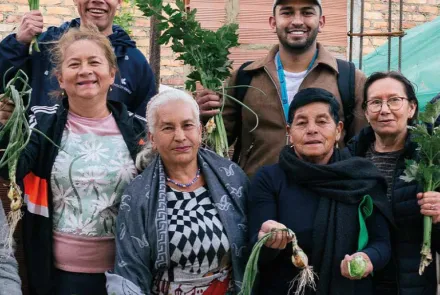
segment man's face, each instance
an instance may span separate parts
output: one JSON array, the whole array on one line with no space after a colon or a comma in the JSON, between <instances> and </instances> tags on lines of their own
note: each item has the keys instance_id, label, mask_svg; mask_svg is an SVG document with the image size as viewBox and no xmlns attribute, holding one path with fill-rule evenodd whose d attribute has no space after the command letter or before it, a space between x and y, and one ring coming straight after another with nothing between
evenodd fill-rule
<instances>
[{"instance_id":1,"label":"man's face","mask_svg":"<svg viewBox=\"0 0 440 295\"><path fill-rule=\"evenodd\" d=\"M120 6L122 0L73 0L76 6L82 22L96 25L99 30L106 36L112 34L112 27L113 21L116 11Z\"/></svg>"},{"instance_id":2,"label":"man's face","mask_svg":"<svg viewBox=\"0 0 440 295\"><path fill-rule=\"evenodd\" d=\"M276 6L275 11L275 15L270 17L270 25L277 34L281 46L290 51L299 52L307 51L311 46L315 44L317 35L325 25L325 17L321 15L320 7L313 1L307 0L290 0Z\"/></svg>"}]
</instances>

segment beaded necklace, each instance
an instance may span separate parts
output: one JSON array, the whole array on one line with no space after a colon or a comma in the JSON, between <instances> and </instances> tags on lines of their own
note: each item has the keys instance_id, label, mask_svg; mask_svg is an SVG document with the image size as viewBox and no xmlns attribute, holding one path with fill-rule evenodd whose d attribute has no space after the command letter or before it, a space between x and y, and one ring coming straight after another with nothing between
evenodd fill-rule
<instances>
[{"instance_id":1,"label":"beaded necklace","mask_svg":"<svg viewBox=\"0 0 440 295\"><path fill-rule=\"evenodd\" d=\"M197 171L195 178L190 182L185 184L179 183L173 180L167 176L166 178L167 182L169 182L179 187L183 188L187 188L191 186L199 179L200 175L200 167Z\"/></svg>"}]
</instances>

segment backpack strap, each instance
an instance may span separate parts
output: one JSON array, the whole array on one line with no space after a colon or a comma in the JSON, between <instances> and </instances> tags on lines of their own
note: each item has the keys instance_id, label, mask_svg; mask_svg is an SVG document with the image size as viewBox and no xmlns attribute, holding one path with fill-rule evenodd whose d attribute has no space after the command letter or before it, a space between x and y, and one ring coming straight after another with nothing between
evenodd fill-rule
<instances>
[{"instance_id":1,"label":"backpack strap","mask_svg":"<svg viewBox=\"0 0 440 295\"><path fill-rule=\"evenodd\" d=\"M338 70L339 72L337 79L337 83L341 98L343 108L344 116L344 127L346 131L352 123L354 118L355 96L355 66L353 62L337 59ZM350 138L349 139L347 134L343 141L347 142Z\"/></svg>"},{"instance_id":2,"label":"backpack strap","mask_svg":"<svg viewBox=\"0 0 440 295\"><path fill-rule=\"evenodd\" d=\"M237 116L236 120L234 133L238 134L236 144L235 142L234 149L232 160L233 162L238 163L241 150L241 139L242 117L241 119L242 105L238 104L237 112ZM250 72L244 71L244 67L245 68L254 61L249 61L242 64L238 69L235 84L237 86L242 85L249 86L253 78ZM239 87L235 89L235 98L242 103L249 87Z\"/></svg>"}]
</instances>

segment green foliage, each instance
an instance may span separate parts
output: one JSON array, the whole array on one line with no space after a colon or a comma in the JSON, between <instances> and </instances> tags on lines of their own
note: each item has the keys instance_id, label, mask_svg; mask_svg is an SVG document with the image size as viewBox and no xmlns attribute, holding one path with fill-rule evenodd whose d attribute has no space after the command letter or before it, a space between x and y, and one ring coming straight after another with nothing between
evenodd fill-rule
<instances>
[{"instance_id":1,"label":"green foliage","mask_svg":"<svg viewBox=\"0 0 440 295\"><path fill-rule=\"evenodd\" d=\"M418 144L419 159L406 162L406 168L403 176L399 177L407 182L416 180L423 185L423 192L434 191L440 187L440 127L434 127L434 123L440 114L440 100L432 104L428 104L424 112L419 115L419 123L415 126L410 128L412 140ZM430 216L424 216L424 233L423 244L421 254L421 261L418 273L422 274L427 266L432 262L431 247L431 234L432 220ZM428 130L427 123L431 126L433 130Z\"/></svg>"},{"instance_id":2,"label":"green foliage","mask_svg":"<svg viewBox=\"0 0 440 295\"><path fill-rule=\"evenodd\" d=\"M128 4L129 5L125 6L122 7L120 12L115 15L114 20L114 24L118 25L124 29L127 33L127 34L131 35L132 33L131 27L133 26L135 20L134 15L134 11L135 3L130 0L124 0L123 2Z\"/></svg>"},{"instance_id":3,"label":"green foliage","mask_svg":"<svg viewBox=\"0 0 440 295\"><path fill-rule=\"evenodd\" d=\"M440 113L440 100L433 104L428 104L425 111L419 115L420 122L416 126L410 127L411 136L413 141L417 143L420 157L417 161L407 161L406 166L405 175L400 177L406 181L416 180L423 184L425 191L437 189L440 185L440 177L439 173L440 161L440 130L438 126L429 131L426 124L430 124L432 127Z\"/></svg>"},{"instance_id":4,"label":"green foliage","mask_svg":"<svg viewBox=\"0 0 440 295\"><path fill-rule=\"evenodd\" d=\"M176 0L176 9L169 4L163 5L161 0L136 0L139 8L147 16L156 15L159 21L158 28L164 31L159 39L159 44L167 44L171 41L171 48L174 52L179 54L178 60L182 60L185 65L191 66L193 70L187 77L188 79L185 84L186 89L193 91L196 89L196 82L200 82L204 87L213 90L221 88L224 80L230 76L230 71L232 68L232 63L229 59L230 49L239 45L237 32L238 28L238 24L228 24L223 26L216 31L212 31L201 27L200 23L196 19L197 9L186 12L184 0ZM165 15L160 14L161 9Z\"/></svg>"},{"instance_id":5,"label":"green foliage","mask_svg":"<svg viewBox=\"0 0 440 295\"><path fill-rule=\"evenodd\" d=\"M439 116L440 114L440 105L439 101L435 101L437 102L432 104L430 103L428 103L426 107L424 112L419 115L419 117L420 121L421 121L428 124L434 124L434 123Z\"/></svg>"}]
</instances>

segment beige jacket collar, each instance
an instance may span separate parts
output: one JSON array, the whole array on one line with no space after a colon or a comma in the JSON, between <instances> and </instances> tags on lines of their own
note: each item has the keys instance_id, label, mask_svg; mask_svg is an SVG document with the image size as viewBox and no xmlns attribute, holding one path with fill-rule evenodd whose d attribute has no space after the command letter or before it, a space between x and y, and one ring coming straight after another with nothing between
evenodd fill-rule
<instances>
[{"instance_id":1,"label":"beige jacket collar","mask_svg":"<svg viewBox=\"0 0 440 295\"><path fill-rule=\"evenodd\" d=\"M255 61L243 69L246 71L251 71L259 69L266 67L270 71L276 71L275 61L274 63L276 53L279 51L279 45L274 45L271 49L268 54L264 57ZM328 66L333 69L338 74L338 68L336 58L327 50L326 50L324 46L318 42L317 47L319 51L318 56L313 66L312 65L312 70L319 64L323 64Z\"/></svg>"}]
</instances>

